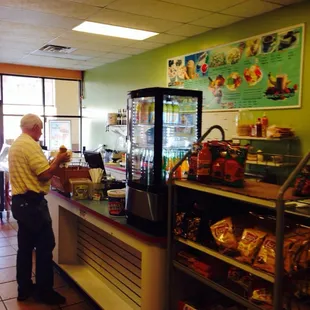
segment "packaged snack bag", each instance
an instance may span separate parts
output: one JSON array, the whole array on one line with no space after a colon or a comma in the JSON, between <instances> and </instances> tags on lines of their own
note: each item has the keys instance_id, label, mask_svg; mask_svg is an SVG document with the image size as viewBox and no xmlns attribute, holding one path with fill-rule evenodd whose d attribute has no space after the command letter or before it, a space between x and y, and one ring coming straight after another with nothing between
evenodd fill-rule
<instances>
[{"instance_id":1,"label":"packaged snack bag","mask_svg":"<svg viewBox=\"0 0 310 310\"><path fill-rule=\"evenodd\" d=\"M238 246L237 240L234 231L232 220L230 217L228 217L214 224L210 227L211 229L212 234L216 242L216 243L219 247L221 252L230 251L228 250L236 251Z\"/></svg>"},{"instance_id":2,"label":"packaged snack bag","mask_svg":"<svg viewBox=\"0 0 310 310\"><path fill-rule=\"evenodd\" d=\"M265 239L262 245L256 258L253 266L264 271L274 274L275 270L275 257L276 243L276 239L274 236L270 235L265 238Z\"/></svg>"},{"instance_id":3,"label":"packaged snack bag","mask_svg":"<svg viewBox=\"0 0 310 310\"><path fill-rule=\"evenodd\" d=\"M243 187L244 185L244 179L245 163L246 161L248 148L246 147L240 146L236 146L228 145L227 153L224 168L224 181L226 185L237 187Z\"/></svg>"},{"instance_id":4,"label":"packaged snack bag","mask_svg":"<svg viewBox=\"0 0 310 310\"><path fill-rule=\"evenodd\" d=\"M227 152L227 148L228 144L226 142L216 141L211 141L209 144L212 155L211 176L212 181L215 182L223 182L224 178L224 169L226 158Z\"/></svg>"},{"instance_id":5,"label":"packaged snack bag","mask_svg":"<svg viewBox=\"0 0 310 310\"><path fill-rule=\"evenodd\" d=\"M240 261L245 262L251 264L255 258L257 253L259 250L267 233L261 231L256 229L245 229L243 233L240 241L238 245L238 251L240 252L240 256L236 258Z\"/></svg>"},{"instance_id":6,"label":"packaged snack bag","mask_svg":"<svg viewBox=\"0 0 310 310\"><path fill-rule=\"evenodd\" d=\"M294 187L294 195L299 196L310 196L310 166L306 166L302 171L298 177L296 179Z\"/></svg>"}]
</instances>

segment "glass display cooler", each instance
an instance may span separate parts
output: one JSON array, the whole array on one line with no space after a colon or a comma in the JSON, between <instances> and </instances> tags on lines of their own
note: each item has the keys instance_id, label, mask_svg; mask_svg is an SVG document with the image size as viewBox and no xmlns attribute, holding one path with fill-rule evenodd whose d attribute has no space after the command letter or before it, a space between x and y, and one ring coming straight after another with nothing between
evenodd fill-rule
<instances>
[{"instance_id":1,"label":"glass display cooler","mask_svg":"<svg viewBox=\"0 0 310 310\"><path fill-rule=\"evenodd\" d=\"M127 185L126 206L128 223L150 233L158 235L166 233L167 211L167 181L170 169L184 156L201 134L202 96L202 91L166 88L148 88L128 92L128 126L127 175ZM185 163L177 172L176 178L185 178L188 168Z\"/></svg>"}]
</instances>

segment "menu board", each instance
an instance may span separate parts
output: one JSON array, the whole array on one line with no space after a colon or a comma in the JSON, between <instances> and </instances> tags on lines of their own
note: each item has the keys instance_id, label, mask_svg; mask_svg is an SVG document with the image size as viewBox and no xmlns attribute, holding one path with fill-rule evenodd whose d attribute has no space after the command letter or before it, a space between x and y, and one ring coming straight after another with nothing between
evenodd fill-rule
<instances>
[{"instance_id":1,"label":"menu board","mask_svg":"<svg viewBox=\"0 0 310 310\"><path fill-rule=\"evenodd\" d=\"M203 110L208 111L234 110L243 108L250 109L267 109L300 108L301 104L302 71L303 63L304 24L301 24L225 45L168 60L167 77L168 87L198 89L203 91L204 101Z\"/></svg>"}]
</instances>

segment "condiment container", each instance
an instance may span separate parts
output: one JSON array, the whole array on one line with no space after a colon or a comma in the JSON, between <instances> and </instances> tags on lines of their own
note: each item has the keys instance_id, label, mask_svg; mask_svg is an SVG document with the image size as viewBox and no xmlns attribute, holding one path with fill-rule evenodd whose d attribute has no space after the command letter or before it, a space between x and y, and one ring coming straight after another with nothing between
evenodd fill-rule
<instances>
[{"instance_id":1,"label":"condiment container","mask_svg":"<svg viewBox=\"0 0 310 310\"><path fill-rule=\"evenodd\" d=\"M89 199L91 192L92 183L90 179L84 178L72 178L74 179L69 179L69 180L71 187L72 199L77 200L82 200Z\"/></svg>"},{"instance_id":2,"label":"condiment container","mask_svg":"<svg viewBox=\"0 0 310 310\"><path fill-rule=\"evenodd\" d=\"M124 216L125 214L125 195L126 197L125 189L116 189L112 190L108 190L107 192L108 198L108 202L109 214L113 216Z\"/></svg>"},{"instance_id":3,"label":"condiment container","mask_svg":"<svg viewBox=\"0 0 310 310\"><path fill-rule=\"evenodd\" d=\"M251 134L251 126L254 122L253 120L254 118L252 112L251 112L248 110L240 110L236 116L236 120L235 118L236 124L236 134L239 136L250 136Z\"/></svg>"}]
</instances>

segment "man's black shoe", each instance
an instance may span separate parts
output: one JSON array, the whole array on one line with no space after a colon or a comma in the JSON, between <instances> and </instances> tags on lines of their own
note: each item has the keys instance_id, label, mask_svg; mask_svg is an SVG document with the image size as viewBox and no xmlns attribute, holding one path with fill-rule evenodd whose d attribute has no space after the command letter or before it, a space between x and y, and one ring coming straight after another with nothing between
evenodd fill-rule
<instances>
[{"instance_id":1,"label":"man's black shoe","mask_svg":"<svg viewBox=\"0 0 310 310\"><path fill-rule=\"evenodd\" d=\"M17 300L20 301L24 301L28 299L28 298L32 296L33 292L34 292L35 286L33 283L29 288L25 289L18 288L18 295Z\"/></svg>"},{"instance_id":2,"label":"man's black shoe","mask_svg":"<svg viewBox=\"0 0 310 310\"><path fill-rule=\"evenodd\" d=\"M50 305L54 305L65 304L67 299L55 291L53 290L50 291L42 293L38 293L36 296L36 299L41 302Z\"/></svg>"}]
</instances>

